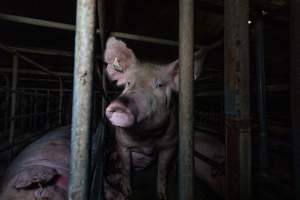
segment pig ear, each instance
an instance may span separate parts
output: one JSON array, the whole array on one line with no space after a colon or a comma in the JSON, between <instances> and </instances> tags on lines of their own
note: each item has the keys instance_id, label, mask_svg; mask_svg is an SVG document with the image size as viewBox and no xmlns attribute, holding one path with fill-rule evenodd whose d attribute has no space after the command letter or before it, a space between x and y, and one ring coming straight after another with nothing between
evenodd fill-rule
<instances>
[{"instance_id":1,"label":"pig ear","mask_svg":"<svg viewBox=\"0 0 300 200\"><path fill-rule=\"evenodd\" d=\"M167 65L166 68L168 74L171 75L171 80L169 84L172 89L177 92L179 91L179 60L177 60ZM205 50L198 50L194 55L194 80L196 80L200 75L202 71L203 65L206 55L207 51Z\"/></svg>"},{"instance_id":2,"label":"pig ear","mask_svg":"<svg viewBox=\"0 0 300 200\"><path fill-rule=\"evenodd\" d=\"M123 73L131 66L137 62L136 56L135 55L132 50L127 47L125 43L113 37L111 37L107 40L106 47L104 54L104 59L107 64L107 72L109 79L113 81L117 80L119 86L123 81L121 80L125 77L123 77Z\"/></svg>"},{"instance_id":3,"label":"pig ear","mask_svg":"<svg viewBox=\"0 0 300 200\"><path fill-rule=\"evenodd\" d=\"M23 170L18 174L14 184L14 186L16 189L20 189L25 188L37 183L46 183L53 179L56 175L59 175L57 171L54 169L49 167L37 165L35 166L29 167Z\"/></svg>"}]
</instances>

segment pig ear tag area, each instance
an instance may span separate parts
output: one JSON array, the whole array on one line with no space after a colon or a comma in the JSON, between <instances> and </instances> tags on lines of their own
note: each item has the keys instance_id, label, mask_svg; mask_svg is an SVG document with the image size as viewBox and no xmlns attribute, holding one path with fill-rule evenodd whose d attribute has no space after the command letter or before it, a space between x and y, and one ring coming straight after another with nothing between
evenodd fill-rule
<instances>
[{"instance_id":1,"label":"pig ear tag area","mask_svg":"<svg viewBox=\"0 0 300 200\"><path fill-rule=\"evenodd\" d=\"M117 57L115 57L113 64L114 69L119 72L123 73L124 72L122 67L119 62L119 58Z\"/></svg>"}]
</instances>

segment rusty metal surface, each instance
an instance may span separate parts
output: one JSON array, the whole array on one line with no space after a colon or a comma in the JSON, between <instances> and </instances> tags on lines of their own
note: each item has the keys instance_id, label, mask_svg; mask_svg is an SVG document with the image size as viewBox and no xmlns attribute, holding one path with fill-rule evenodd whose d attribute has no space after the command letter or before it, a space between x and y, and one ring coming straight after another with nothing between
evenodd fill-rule
<instances>
[{"instance_id":1,"label":"rusty metal surface","mask_svg":"<svg viewBox=\"0 0 300 200\"><path fill-rule=\"evenodd\" d=\"M71 155L70 172L68 200L84 200L88 199L89 164L90 156L90 128L91 122L92 88L94 61L93 57L94 53L95 15L96 4L95 0L77 0L77 7L76 29L75 48L75 60L74 75L72 119Z\"/></svg>"},{"instance_id":2,"label":"rusty metal surface","mask_svg":"<svg viewBox=\"0 0 300 200\"><path fill-rule=\"evenodd\" d=\"M224 51L225 65L224 82L225 98L225 118L226 140L226 198L231 200L240 199L246 200L251 198L251 141L249 117L249 41L249 31L248 27L249 11L249 0L225 0L224 15L225 19L224 30L224 35L225 47Z\"/></svg>"},{"instance_id":3,"label":"rusty metal surface","mask_svg":"<svg viewBox=\"0 0 300 200\"><path fill-rule=\"evenodd\" d=\"M297 0L291 0L291 17L290 24L291 22L290 28L291 26L290 33L291 60L290 79L290 92L291 114L292 130L294 145L294 165L295 183L296 199L300 199L300 122L300 103L299 105L300 97L300 52L299 54L300 48L300 29L299 25L300 21L300 2Z\"/></svg>"},{"instance_id":4,"label":"rusty metal surface","mask_svg":"<svg viewBox=\"0 0 300 200\"><path fill-rule=\"evenodd\" d=\"M180 0L179 3L179 63L180 69L179 84L179 173L179 200L190 200L194 199L194 177L193 148L194 147L193 140L193 106L194 108L193 99L193 50L194 34L193 36L194 28L194 0Z\"/></svg>"}]
</instances>

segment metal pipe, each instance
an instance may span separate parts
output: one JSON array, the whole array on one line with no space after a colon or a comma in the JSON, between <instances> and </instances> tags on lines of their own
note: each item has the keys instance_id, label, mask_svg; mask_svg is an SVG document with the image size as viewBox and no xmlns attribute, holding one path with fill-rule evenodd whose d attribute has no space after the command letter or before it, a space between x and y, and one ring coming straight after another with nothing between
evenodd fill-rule
<instances>
[{"instance_id":1,"label":"metal pipe","mask_svg":"<svg viewBox=\"0 0 300 200\"><path fill-rule=\"evenodd\" d=\"M63 86L63 82L61 77L59 77L59 125L62 125L62 120L63 114L62 109L63 111L63 95L64 91L62 90L64 90Z\"/></svg>"},{"instance_id":2,"label":"metal pipe","mask_svg":"<svg viewBox=\"0 0 300 200\"><path fill-rule=\"evenodd\" d=\"M27 69L20 69L19 72L20 74L24 74L41 75L47 75L49 74L42 71ZM52 72L60 76L72 77L73 75L72 73L66 72ZM11 68L7 68L1 67L0 70L0 72L9 73L13 72ZM29 68L25 66L24 66L24 68ZM62 68L64 68L63 66Z\"/></svg>"},{"instance_id":3,"label":"metal pipe","mask_svg":"<svg viewBox=\"0 0 300 200\"><path fill-rule=\"evenodd\" d=\"M16 90L18 78L18 69L19 61L17 55L13 55L13 64L12 69L13 67L12 80L12 87L11 85L12 90ZM11 145L15 144L14 143L15 121L16 120L11 120L10 123L9 144ZM17 94L13 93L11 95L11 111L10 116L12 119L15 115L16 109L16 95ZM13 149L11 149L9 156L9 161L12 160L14 152L13 153Z\"/></svg>"},{"instance_id":4,"label":"metal pipe","mask_svg":"<svg viewBox=\"0 0 300 200\"><path fill-rule=\"evenodd\" d=\"M47 90L47 94L46 107L46 111L47 115L46 118L47 116L46 125L46 129L49 129L50 127L50 118L49 114L50 108L50 90Z\"/></svg>"},{"instance_id":5,"label":"metal pipe","mask_svg":"<svg viewBox=\"0 0 300 200\"><path fill-rule=\"evenodd\" d=\"M44 115L54 113L59 113L59 110L55 110L55 111L44 112L36 113L28 114L16 115L13 117L8 119L8 121L12 121L17 119L24 118L35 117ZM1 119L0 117L0 120L4 120L3 118Z\"/></svg>"},{"instance_id":6,"label":"metal pipe","mask_svg":"<svg viewBox=\"0 0 300 200\"><path fill-rule=\"evenodd\" d=\"M75 48L75 58L74 77L72 119L71 155L69 188L68 197L71 200L83 200L88 199L88 183L89 171L90 149L90 136L91 114L92 87L93 75L93 65L95 22L95 10L96 4L95 0L77 0L77 7L76 29Z\"/></svg>"},{"instance_id":7,"label":"metal pipe","mask_svg":"<svg viewBox=\"0 0 300 200\"><path fill-rule=\"evenodd\" d=\"M9 21L13 22L26 24L43 27L49 28L53 28L63 30L75 31L75 26L70 24L56 22L45 20L31 18L27 17L12 15L1 13L0 14L0 19L2 20Z\"/></svg>"},{"instance_id":8,"label":"metal pipe","mask_svg":"<svg viewBox=\"0 0 300 200\"><path fill-rule=\"evenodd\" d=\"M299 25L300 21L300 2L297 0L290 0L290 41L291 55L290 60L291 58L290 81L290 92L291 128L293 139L294 153L293 151L294 163L294 173L295 199L300 199L300 122L300 108L299 104L300 98L300 66L300 29Z\"/></svg>"},{"instance_id":9,"label":"metal pipe","mask_svg":"<svg viewBox=\"0 0 300 200\"><path fill-rule=\"evenodd\" d=\"M194 164L193 153L194 149L193 138L193 121L194 123L193 114L193 76L193 64L194 34L193 36L194 28L194 0L179 0L179 64L180 68L179 79L179 145L179 192L179 200L194 200Z\"/></svg>"},{"instance_id":10,"label":"metal pipe","mask_svg":"<svg viewBox=\"0 0 300 200\"><path fill-rule=\"evenodd\" d=\"M255 25L256 45L256 58L257 88L257 93L258 109L260 129L260 145L259 152L260 159L259 157L260 165L260 174L261 176L265 176L267 169L268 164L267 139L267 125L266 108L265 79L265 75L264 52L264 23L262 18L261 17L256 21Z\"/></svg>"},{"instance_id":11,"label":"metal pipe","mask_svg":"<svg viewBox=\"0 0 300 200\"><path fill-rule=\"evenodd\" d=\"M98 0L97 3L97 10L99 27L100 39L101 46L101 50L102 60L105 60L103 59L105 48L105 27L104 20L105 22L104 15L105 17L104 11L105 13L104 4L104 0ZM105 97L107 93L106 79L105 66L101 64L100 64L102 71L102 87L104 94L101 99L102 99L101 106L101 114L102 120L104 120L106 119L105 115L105 111L107 103Z\"/></svg>"},{"instance_id":12,"label":"metal pipe","mask_svg":"<svg viewBox=\"0 0 300 200\"><path fill-rule=\"evenodd\" d=\"M11 50L5 45L0 43L0 49L1 49L9 53L13 54L17 56L28 63L29 63L38 68L44 72L54 76L58 76L58 74L55 74L57 73L51 71L45 67L31 59L26 56L23 55L19 53L15 52Z\"/></svg>"},{"instance_id":13,"label":"metal pipe","mask_svg":"<svg viewBox=\"0 0 300 200\"><path fill-rule=\"evenodd\" d=\"M120 38L125 39L133 40L143 42L155 44L162 45L177 47L180 44L176 41L166 39L151 37L142 35L126 33L118 32L112 32L108 35ZM203 46L195 44L194 47L197 49L201 49Z\"/></svg>"},{"instance_id":14,"label":"metal pipe","mask_svg":"<svg viewBox=\"0 0 300 200\"><path fill-rule=\"evenodd\" d=\"M37 116L38 102L38 90L35 89L34 91L35 95L34 96L34 103L33 118L33 128L36 129L37 129L37 118L38 120Z\"/></svg>"},{"instance_id":15,"label":"metal pipe","mask_svg":"<svg viewBox=\"0 0 300 200\"><path fill-rule=\"evenodd\" d=\"M19 23L28 24L36 26L51 28L70 31L75 31L75 26L71 24L70 24L55 22L47 20L36 19L32 18L13 15L3 14L5 13L0 13L0 20L4 20ZM109 35L121 38L126 39L134 40L144 42L155 44L178 47L178 43L179 42L166 39L164 39L152 37L142 35L126 33L117 32L113 32ZM197 44L196 43L195 48L199 49L202 46ZM100 33L101 31L102 30L98 30L95 32Z\"/></svg>"},{"instance_id":16,"label":"metal pipe","mask_svg":"<svg viewBox=\"0 0 300 200\"><path fill-rule=\"evenodd\" d=\"M224 0L224 36L225 46L224 50L225 66L224 80L225 102L225 118L226 140L226 199L234 200L239 199L247 200L251 199L251 143L249 105L250 98L249 75L249 30L248 24L249 14L249 0Z\"/></svg>"}]
</instances>

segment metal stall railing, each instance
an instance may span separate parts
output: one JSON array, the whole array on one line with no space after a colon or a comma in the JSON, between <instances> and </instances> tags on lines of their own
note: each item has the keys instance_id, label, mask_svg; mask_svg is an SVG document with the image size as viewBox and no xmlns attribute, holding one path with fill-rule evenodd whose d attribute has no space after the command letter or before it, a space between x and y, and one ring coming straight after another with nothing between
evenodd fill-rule
<instances>
[{"instance_id":1,"label":"metal stall railing","mask_svg":"<svg viewBox=\"0 0 300 200\"><path fill-rule=\"evenodd\" d=\"M193 76L193 66L194 34L193 36L194 28L194 0L180 0L179 3L179 64L180 68L179 79L179 145L179 161L178 165L179 173L178 171L179 189L179 200L190 200L194 199L194 161L193 154L194 150L193 139L193 125L194 121L193 116Z\"/></svg>"},{"instance_id":2,"label":"metal stall railing","mask_svg":"<svg viewBox=\"0 0 300 200\"><path fill-rule=\"evenodd\" d=\"M77 0L76 32L75 45L75 58L73 90L72 126L71 147L70 174L68 199L73 200L83 200L88 199L89 173L90 149L90 133L91 111L92 92L93 70L94 66L93 62L94 46L96 0Z\"/></svg>"},{"instance_id":3,"label":"metal stall railing","mask_svg":"<svg viewBox=\"0 0 300 200\"><path fill-rule=\"evenodd\" d=\"M294 173L295 199L300 199L300 122L300 108L299 104L300 98L300 56L299 52L300 48L300 29L299 25L300 21L300 2L297 0L290 0L290 9L291 13L290 22L290 43L291 53L290 84L290 95L291 125L291 129L293 136L293 146L294 153L293 151L294 160L293 158L294 164Z\"/></svg>"},{"instance_id":4,"label":"metal stall railing","mask_svg":"<svg viewBox=\"0 0 300 200\"><path fill-rule=\"evenodd\" d=\"M15 136L16 120L20 120L23 122L19 124L24 124L24 120L27 119L33 118L32 120L34 124L34 128L36 128L37 122L37 116L49 115L49 113L38 113L38 96L40 96L37 89L33 92L34 98L34 114L27 114L21 113L20 115L16 115L17 95L23 95L23 101L24 99L24 95L30 93L26 92L17 90L18 75L19 65L19 60L22 60L33 65L41 70L46 73L59 78L60 83L60 94L59 103L60 107L58 111L59 119L61 119L62 115L63 90L62 78L58 75L31 59L17 52L12 50L6 46L0 43L0 49L8 53L13 55L12 79L11 89L5 88L1 89L1 91L5 90L5 92L11 96L10 109L10 117L6 119L0 119L5 121L9 121L10 125L9 136L9 146L11 146L9 160L11 160L13 156L14 152L13 153L14 148ZM21 109L18 110L23 110L22 105L18 105ZM17 103L19 104L22 102L20 101ZM58 122L61 123L61 120Z\"/></svg>"},{"instance_id":5,"label":"metal stall railing","mask_svg":"<svg viewBox=\"0 0 300 200\"><path fill-rule=\"evenodd\" d=\"M224 80L225 108L225 120L226 142L226 199L234 200L237 199L247 200L251 199L251 142L249 109L250 105L249 86L249 31L248 23L249 17L249 0L224 0L224 38L225 46L224 50L225 66Z\"/></svg>"}]
</instances>

